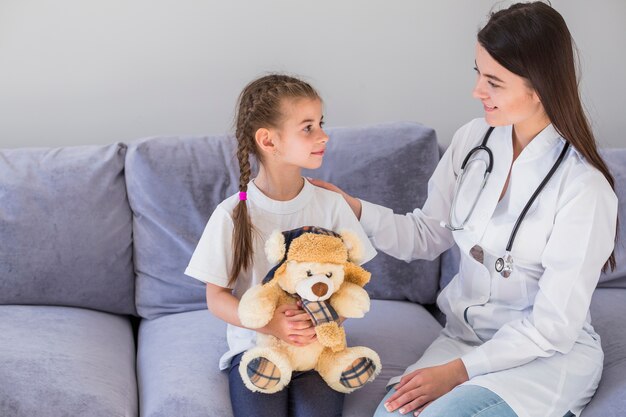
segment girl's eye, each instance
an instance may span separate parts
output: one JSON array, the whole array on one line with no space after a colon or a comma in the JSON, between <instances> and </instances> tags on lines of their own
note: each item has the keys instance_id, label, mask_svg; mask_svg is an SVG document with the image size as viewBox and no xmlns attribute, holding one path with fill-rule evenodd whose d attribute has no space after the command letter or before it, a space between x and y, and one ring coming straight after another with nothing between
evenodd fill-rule
<instances>
[{"instance_id":1,"label":"girl's eye","mask_svg":"<svg viewBox=\"0 0 626 417\"><path fill-rule=\"evenodd\" d=\"M325 124L325 122L323 121L321 121L319 125L321 129Z\"/></svg>"},{"instance_id":2,"label":"girl's eye","mask_svg":"<svg viewBox=\"0 0 626 417\"><path fill-rule=\"evenodd\" d=\"M311 277L313 275L311 271L309 270L305 273L307 273L307 277Z\"/></svg>"},{"instance_id":3,"label":"girl's eye","mask_svg":"<svg viewBox=\"0 0 626 417\"><path fill-rule=\"evenodd\" d=\"M488 81L488 83L491 87L495 88L499 88L500 86L496 84L491 81Z\"/></svg>"},{"instance_id":4,"label":"girl's eye","mask_svg":"<svg viewBox=\"0 0 626 417\"><path fill-rule=\"evenodd\" d=\"M480 73L479 72L477 67L473 67L473 68L476 73Z\"/></svg>"},{"instance_id":5,"label":"girl's eye","mask_svg":"<svg viewBox=\"0 0 626 417\"><path fill-rule=\"evenodd\" d=\"M325 273L326 277L331 278L333 274L331 273L333 272L330 272L326 274Z\"/></svg>"},{"instance_id":6,"label":"girl's eye","mask_svg":"<svg viewBox=\"0 0 626 417\"><path fill-rule=\"evenodd\" d=\"M309 132L312 130L312 125L307 125L303 130L308 133Z\"/></svg>"}]
</instances>

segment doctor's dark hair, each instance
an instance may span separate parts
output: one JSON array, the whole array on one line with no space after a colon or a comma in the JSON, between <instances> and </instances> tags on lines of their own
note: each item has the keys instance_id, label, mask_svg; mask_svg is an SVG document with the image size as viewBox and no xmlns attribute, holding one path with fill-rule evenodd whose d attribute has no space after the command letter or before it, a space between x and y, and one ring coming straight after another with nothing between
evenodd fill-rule
<instances>
[{"instance_id":1,"label":"doctor's dark hair","mask_svg":"<svg viewBox=\"0 0 626 417\"><path fill-rule=\"evenodd\" d=\"M243 90L238 98L237 111L235 119L235 134L237 142L237 156L240 170L239 185L239 192L247 192L247 185L250 180L251 172L250 155L255 155L259 163L264 163L257 148L255 137L257 130L263 128L279 128L285 116L281 113L281 106L286 100L309 99L321 100L320 96L312 86L301 80L290 76L279 74L269 74L250 82ZM234 209L232 216L234 224L233 235L233 261L228 285L234 284L240 272L251 266L253 253L252 240L253 225L248 212L246 201L241 199Z\"/></svg>"},{"instance_id":2,"label":"doctor's dark hair","mask_svg":"<svg viewBox=\"0 0 626 417\"><path fill-rule=\"evenodd\" d=\"M614 180L605 162L599 154L594 136L583 108L579 93L576 69L575 46L567 25L561 15L547 3L538 2L518 3L491 14L488 23L478 32L477 39L481 46L501 65L515 74L524 78L539 97L548 117L558 133L582 154L590 164L599 170L614 189ZM602 270L615 269L615 256L613 251Z\"/></svg>"}]
</instances>

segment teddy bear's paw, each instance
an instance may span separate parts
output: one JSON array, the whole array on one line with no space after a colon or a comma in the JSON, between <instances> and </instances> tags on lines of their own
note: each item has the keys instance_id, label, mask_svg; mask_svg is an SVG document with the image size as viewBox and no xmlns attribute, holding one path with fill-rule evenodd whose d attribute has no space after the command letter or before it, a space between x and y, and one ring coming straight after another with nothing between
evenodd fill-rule
<instances>
[{"instance_id":1,"label":"teddy bear's paw","mask_svg":"<svg viewBox=\"0 0 626 417\"><path fill-rule=\"evenodd\" d=\"M279 350L266 347L259 347L257 346L244 353L239 364L239 372L242 379L247 388L254 392L259 392L269 394L277 392L281 390L290 382L292 369L289 359L284 353Z\"/></svg>"},{"instance_id":2,"label":"teddy bear's paw","mask_svg":"<svg viewBox=\"0 0 626 417\"><path fill-rule=\"evenodd\" d=\"M251 360L247 365L246 370L249 380L259 391L263 392L270 391L276 388L281 381L281 373L278 367L271 361L263 357L259 357Z\"/></svg>"},{"instance_id":3,"label":"teddy bear's paw","mask_svg":"<svg viewBox=\"0 0 626 417\"><path fill-rule=\"evenodd\" d=\"M341 373L340 382L343 386L349 389L355 389L360 387L371 380L376 373L377 368L373 360L366 357L361 357L356 359Z\"/></svg>"},{"instance_id":4,"label":"teddy bear's paw","mask_svg":"<svg viewBox=\"0 0 626 417\"><path fill-rule=\"evenodd\" d=\"M342 290L331 299L331 304L336 311L340 316L352 318L361 318L370 310L370 300L366 291L362 288L350 283L344 283Z\"/></svg>"}]
</instances>

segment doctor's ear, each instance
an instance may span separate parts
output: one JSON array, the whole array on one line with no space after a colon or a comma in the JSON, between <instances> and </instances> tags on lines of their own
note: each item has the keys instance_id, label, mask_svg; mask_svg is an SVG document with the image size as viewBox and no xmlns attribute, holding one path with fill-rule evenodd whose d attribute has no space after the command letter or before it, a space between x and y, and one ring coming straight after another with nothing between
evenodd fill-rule
<instances>
[{"instance_id":1,"label":"doctor's ear","mask_svg":"<svg viewBox=\"0 0 626 417\"><path fill-rule=\"evenodd\" d=\"M537 103L542 104L542 102L541 98L537 92L534 88L531 88L530 91L533 102Z\"/></svg>"}]
</instances>

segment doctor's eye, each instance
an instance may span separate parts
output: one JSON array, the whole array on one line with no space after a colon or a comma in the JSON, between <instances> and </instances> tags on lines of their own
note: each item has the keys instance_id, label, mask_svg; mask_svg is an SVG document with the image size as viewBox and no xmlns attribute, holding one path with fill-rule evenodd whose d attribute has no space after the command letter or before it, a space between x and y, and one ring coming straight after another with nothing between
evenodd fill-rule
<instances>
[{"instance_id":1,"label":"doctor's eye","mask_svg":"<svg viewBox=\"0 0 626 417\"><path fill-rule=\"evenodd\" d=\"M309 269L306 273L307 275L307 277L311 277L313 275L311 271Z\"/></svg>"}]
</instances>

